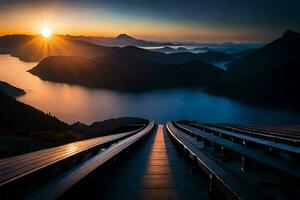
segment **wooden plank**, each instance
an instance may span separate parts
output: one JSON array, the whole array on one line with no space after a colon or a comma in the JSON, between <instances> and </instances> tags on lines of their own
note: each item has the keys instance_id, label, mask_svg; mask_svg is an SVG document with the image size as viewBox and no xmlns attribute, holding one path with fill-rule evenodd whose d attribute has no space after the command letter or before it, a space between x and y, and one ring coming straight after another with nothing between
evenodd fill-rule
<instances>
[{"instance_id":1,"label":"wooden plank","mask_svg":"<svg viewBox=\"0 0 300 200\"><path fill-rule=\"evenodd\" d=\"M48 166L56 163L70 157L95 147L109 142L115 141L133 134L140 130L107 136L99 137L82 141L72 143L64 145L57 147L46 149L17 156L0 160L0 187L15 180L25 176L42 169Z\"/></svg>"},{"instance_id":2,"label":"wooden plank","mask_svg":"<svg viewBox=\"0 0 300 200\"><path fill-rule=\"evenodd\" d=\"M247 157L257 161L260 163L278 170L296 177L300 178L300 175L299 166L295 165L295 163L289 163L282 161L282 159L277 158L265 155L260 152L253 149L248 148L243 145L238 144L231 141L205 132L190 126L177 124L177 126L181 127L181 128L198 136L205 138L210 141L233 151L239 154L244 155Z\"/></svg>"},{"instance_id":3,"label":"wooden plank","mask_svg":"<svg viewBox=\"0 0 300 200\"><path fill-rule=\"evenodd\" d=\"M74 147L82 148L80 147L83 145L92 145L93 143L97 143L102 140L110 139L113 135L107 135L109 136L103 136L85 140L75 142L63 145L57 147L49 148L37 151L24 154L7 158L1 159L0 160L0 172L2 168L2 166L8 165L12 162L14 163L19 160L22 160L22 163L25 159L26 161L30 160L35 159L38 157L44 157L44 156L49 154L50 155L54 153L58 153L62 151L66 151L66 149L71 148L69 149L74 149ZM123 133L119 133L122 134L128 134L132 133L132 134L141 130L143 128L140 128L140 129ZM114 135L118 135L118 134L114 134ZM49 151L51 148L51 152Z\"/></svg>"},{"instance_id":4,"label":"wooden plank","mask_svg":"<svg viewBox=\"0 0 300 200\"><path fill-rule=\"evenodd\" d=\"M191 155L195 156L201 168L213 179L217 180L218 183L222 185L222 188L226 190L226 194L229 195L229 198L246 199L263 199L264 195L259 192L246 183L239 177L234 174L228 170L224 168L224 166L220 164L199 149L193 142L189 140L186 134L175 128L171 122L168 122L166 126L168 130L172 137L185 147L191 154Z\"/></svg>"},{"instance_id":5,"label":"wooden plank","mask_svg":"<svg viewBox=\"0 0 300 200\"><path fill-rule=\"evenodd\" d=\"M36 191L29 195L26 199L55 199L57 198L66 191L93 171L106 162L138 141L146 135L150 133L153 129L155 125L153 121L148 124L146 128L135 134L122 140L101 153L82 163L69 170L40 188Z\"/></svg>"},{"instance_id":6,"label":"wooden plank","mask_svg":"<svg viewBox=\"0 0 300 200\"><path fill-rule=\"evenodd\" d=\"M127 199L134 200L203 200L209 200L204 190L199 190L199 188L144 188L132 188L134 189L128 188L113 188L107 190L104 195L99 195L99 199L104 199L104 200L108 199L119 200Z\"/></svg>"},{"instance_id":7,"label":"wooden plank","mask_svg":"<svg viewBox=\"0 0 300 200\"><path fill-rule=\"evenodd\" d=\"M260 125L238 125L238 126L251 129L255 129L264 131L269 132L281 133L286 134L286 133L291 134L297 136L299 136L299 128L298 130L296 129L288 129L284 127L280 126Z\"/></svg>"},{"instance_id":8,"label":"wooden plank","mask_svg":"<svg viewBox=\"0 0 300 200\"><path fill-rule=\"evenodd\" d=\"M177 150L163 126L159 125L156 132L148 137L143 143L133 150L117 163L104 173L93 177L94 182L89 182L84 186L88 189L66 194L63 198L72 198L109 199L200 199L207 199L208 177L200 171L194 169Z\"/></svg>"},{"instance_id":9,"label":"wooden plank","mask_svg":"<svg viewBox=\"0 0 300 200\"><path fill-rule=\"evenodd\" d=\"M213 125L211 126L223 127L234 131L238 131L248 133L254 135L259 135L271 138L275 138L288 141L295 142L300 142L300 136L290 133L282 133L271 131L269 131L273 129L264 130L266 129L255 128L246 126L236 125L222 125L216 124L218 125Z\"/></svg>"},{"instance_id":10,"label":"wooden plank","mask_svg":"<svg viewBox=\"0 0 300 200\"><path fill-rule=\"evenodd\" d=\"M247 135L241 134L236 133L218 128L211 127L199 124L197 124L197 128L200 128L207 131L212 131L218 133L220 133L226 135L242 140L254 143L270 148L270 147L276 149L291 153L300 154L300 147L290 145L276 142L259 138L252 137Z\"/></svg>"}]
</instances>

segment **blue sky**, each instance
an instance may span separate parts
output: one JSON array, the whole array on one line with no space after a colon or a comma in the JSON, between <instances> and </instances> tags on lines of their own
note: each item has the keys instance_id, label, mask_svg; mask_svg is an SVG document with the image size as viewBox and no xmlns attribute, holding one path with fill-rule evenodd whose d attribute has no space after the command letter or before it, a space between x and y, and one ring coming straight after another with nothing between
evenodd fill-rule
<instances>
[{"instance_id":1,"label":"blue sky","mask_svg":"<svg viewBox=\"0 0 300 200\"><path fill-rule=\"evenodd\" d=\"M143 38L158 39L207 41L269 41L281 36L287 29L300 31L300 1L294 0L283 1L275 0L254 0L250 1L246 0L179 0L175 1L167 0L97 0L87 0L83 1L75 0L28 0L24 1L10 0L0 0L0 19L8 19L6 24L5 20L0 23L0 27L3 35L6 29L8 33L15 31L22 32L17 28L13 28L15 24L23 29L22 24L18 24L20 20L25 20L22 15L28 16L27 21L32 21L35 17L21 13L30 8L32 13L41 10L47 13L52 13L49 18L53 18L52 23L57 25L61 21L65 21L58 31L64 33L68 32L75 34L83 34L113 36L121 32L130 34L137 37ZM48 17L43 14L43 19Z\"/></svg>"}]
</instances>

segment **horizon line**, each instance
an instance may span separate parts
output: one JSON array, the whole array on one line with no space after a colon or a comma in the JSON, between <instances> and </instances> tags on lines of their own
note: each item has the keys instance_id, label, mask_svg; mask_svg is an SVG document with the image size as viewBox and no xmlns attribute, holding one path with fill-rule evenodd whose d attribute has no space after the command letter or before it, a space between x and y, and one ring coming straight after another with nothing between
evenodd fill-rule
<instances>
[{"instance_id":1,"label":"horizon line","mask_svg":"<svg viewBox=\"0 0 300 200\"><path fill-rule=\"evenodd\" d=\"M163 40L142 38L138 38L134 36L124 33L120 33L115 36L111 36L95 35L75 34L52 34L55 36L62 36L81 37L90 37L99 38L114 39L121 35L126 35L133 38L137 40L141 40L149 42L167 42L172 43L172 42L177 43L181 43L179 42L186 43L195 43L196 45L199 44L222 44L226 43L241 44L265 44L269 42L270 41L253 41L249 42L231 41L214 41L216 42L210 41L204 41L184 40ZM0 37L7 36L19 35L22 36L40 36L40 34L39 33L35 34L23 33L12 33L10 34L0 34ZM165 46L171 46L173 45L162 45ZM176 44L174 45L172 46L176 46Z\"/></svg>"}]
</instances>

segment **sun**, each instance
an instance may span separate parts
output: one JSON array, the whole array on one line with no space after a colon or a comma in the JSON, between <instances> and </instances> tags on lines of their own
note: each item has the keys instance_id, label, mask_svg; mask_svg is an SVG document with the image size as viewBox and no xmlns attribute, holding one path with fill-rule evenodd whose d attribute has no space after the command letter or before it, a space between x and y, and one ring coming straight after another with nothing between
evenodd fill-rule
<instances>
[{"instance_id":1,"label":"sun","mask_svg":"<svg viewBox=\"0 0 300 200\"><path fill-rule=\"evenodd\" d=\"M49 38L52 34L52 32L50 28L48 27L44 27L43 29L42 27L41 34L42 36L46 38Z\"/></svg>"}]
</instances>

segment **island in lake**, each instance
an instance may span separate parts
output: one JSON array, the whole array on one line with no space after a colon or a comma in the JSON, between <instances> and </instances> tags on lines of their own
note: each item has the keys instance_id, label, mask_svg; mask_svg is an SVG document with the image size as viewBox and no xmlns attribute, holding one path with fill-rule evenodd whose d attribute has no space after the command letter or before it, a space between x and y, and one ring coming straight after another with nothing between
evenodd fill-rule
<instances>
[{"instance_id":1,"label":"island in lake","mask_svg":"<svg viewBox=\"0 0 300 200\"><path fill-rule=\"evenodd\" d=\"M172 87L197 87L202 88L210 93L227 96L251 104L260 104L270 106L276 106L299 110L299 105L300 95L295 91L299 90L298 78L297 75L299 71L297 60L299 53L297 50L300 44L300 34L292 31L287 31L282 37L256 50L249 50L246 52L242 52L236 57L223 53L209 51L205 53L196 54L192 53L180 53L168 54L156 53L133 47L122 48L118 49L118 53L111 53L108 55L99 57L67 56L52 56L44 58L38 65L28 71L44 80L94 87L133 91L140 91L152 89ZM227 60L227 70L222 69L212 64L215 62ZM116 50L108 50L113 52Z\"/></svg>"}]
</instances>

